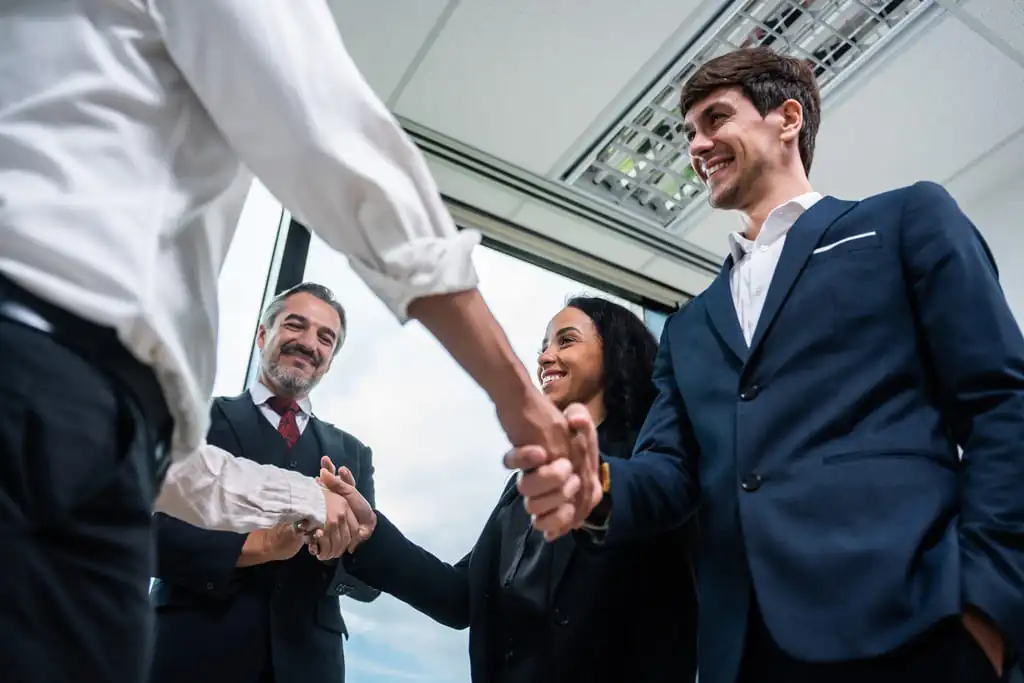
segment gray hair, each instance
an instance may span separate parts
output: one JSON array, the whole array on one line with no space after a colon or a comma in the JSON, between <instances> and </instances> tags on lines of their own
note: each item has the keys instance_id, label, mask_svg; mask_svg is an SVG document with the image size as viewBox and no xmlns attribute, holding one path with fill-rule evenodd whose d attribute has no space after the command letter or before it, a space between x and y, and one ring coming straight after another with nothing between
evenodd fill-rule
<instances>
[{"instance_id":1,"label":"gray hair","mask_svg":"<svg viewBox=\"0 0 1024 683\"><path fill-rule=\"evenodd\" d=\"M345 340L347 327L346 315L344 309L331 290L325 286L311 282L303 282L288 289L276 295L267 306L261 318L261 324L269 330L273 325L286 304L287 299L294 295L303 293L311 295L331 306L338 315L340 323L337 342L333 354L337 355Z\"/></svg>"}]
</instances>

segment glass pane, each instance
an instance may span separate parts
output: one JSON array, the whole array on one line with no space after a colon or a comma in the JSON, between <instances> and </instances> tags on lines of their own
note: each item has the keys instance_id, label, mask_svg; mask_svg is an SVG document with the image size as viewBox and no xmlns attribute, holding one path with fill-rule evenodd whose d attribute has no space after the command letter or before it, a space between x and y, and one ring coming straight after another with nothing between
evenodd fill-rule
<instances>
[{"instance_id":1,"label":"glass pane","mask_svg":"<svg viewBox=\"0 0 1024 683\"><path fill-rule=\"evenodd\" d=\"M218 281L219 311L217 370L213 395L236 395L242 391L251 351L253 347L268 274L271 264L276 240L283 212L282 207L263 185L254 181L242 210L234 239L230 247Z\"/></svg>"},{"instance_id":2,"label":"glass pane","mask_svg":"<svg viewBox=\"0 0 1024 683\"><path fill-rule=\"evenodd\" d=\"M373 449L377 506L411 539L445 561L455 563L472 548L509 475L499 462L508 446L487 397L418 323L401 326L349 268L345 260L314 236L304 278L330 287L346 307L349 321L348 338L329 373L311 396L315 415L351 433ZM351 680L368 683L410 679L440 683L468 683L467 632L450 630L384 594L370 605L346 599L341 603L352 638L346 643L346 667ZM501 253L481 247L475 255L483 293L520 357L532 371L548 320L575 294L609 295Z\"/></svg>"},{"instance_id":3,"label":"glass pane","mask_svg":"<svg viewBox=\"0 0 1024 683\"><path fill-rule=\"evenodd\" d=\"M653 310L645 309L643 314L645 323L655 337L660 341L663 330L669 314Z\"/></svg>"}]
</instances>

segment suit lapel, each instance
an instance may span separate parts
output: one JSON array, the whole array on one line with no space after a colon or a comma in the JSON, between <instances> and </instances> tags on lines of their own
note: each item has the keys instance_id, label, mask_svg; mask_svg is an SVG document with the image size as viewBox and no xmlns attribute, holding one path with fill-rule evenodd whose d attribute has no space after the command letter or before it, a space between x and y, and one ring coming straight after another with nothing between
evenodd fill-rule
<instances>
[{"instance_id":1,"label":"suit lapel","mask_svg":"<svg viewBox=\"0 0 1024 683\"><path fill-rule=\"evenodd\" d=\"M240 395L226 400L220 404L223 412L236 437L241 448L240 455L263 464L275 464L266 462L265 456L267 449L261 447L259 420L263 418L258 409L253 403L251 395L247 391Z\"/></svg>"},{"instance_id":2,"label":"suit lapel","mask_svg":"<svg viewBox=\"0 0 1024 683\"><path fill-rule=\"evenodd\" d=\"M358 483L361 474L355 466L340 439L336 438L338 433L328 427L321 421L311 414L307 427L315 438L320 450L316 456L316 464L304 463L307 467L319 474L321 456L325 455L329 457L336 468L347 466ZM306 472L305 468L300 465L300 470Z\"/></svg>"},{"instance_id":3,"label":"suit lapel","mask_svg":"<svg viewBox=\"0 0 1024 683\"><path fill-rule=\"evenodd\" d=\"M739 321L732 295L730 279L730 275L733 263L731 254L726 260L719 274L707 289L705 295L707 311L713 327L721 339L742 363L746 361L748 354L748 350Z\"/></svg>"},{"instance_id":4,"label":"suit lapel","mask_svg":"<svg viewBox=\"0 0 1024 683\"><path fill-rule=\"evenodd\" d=\"M803 269L827 229L837 220L857 203L843 201L830 197L824 197L813 206L803 213L788 232L779 262L773 275L761 314L752 340L747 358L753 357Z\"/></svg>"}]
</instances>

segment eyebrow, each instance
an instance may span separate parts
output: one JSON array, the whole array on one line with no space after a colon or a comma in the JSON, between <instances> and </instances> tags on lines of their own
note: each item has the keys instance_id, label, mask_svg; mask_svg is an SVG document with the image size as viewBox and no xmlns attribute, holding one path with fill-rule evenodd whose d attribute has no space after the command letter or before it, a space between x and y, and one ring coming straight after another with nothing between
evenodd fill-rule
<instances>
[{"instance_id":1,"label":"eyebrow","mask_svg":"<svg viewBox=\"0 0 1024 683\"><path fill-rule=\"evenodd\" d=\"M579 329L573 326L568 326L560 329L555 333L554 337L558 337L569 332L576 332L582 334ZM545 349L548 344L548 338L546 337L542 339L541 347Z\"/></svg>"},{"instance_id":2,"label":"eyebrow","mask_svg":"<svg viewBox=\"0 0 1024 683\"><path fill-rule=\"evenodd\" d=\"M696 118L701 119L706 119L712 114L720 112L724 109L728 109L730 108L725 102L719 101L714 101L702 109ZM684 121L683 126L683 131L684 135L688 136L694 133L696 127L690 121Z\"/></svg>"},{"instance_id":3,"label":"eyebrow","mask_svg":"<svg viewBox=\"0 0 1024 683\"><path fill-rule=\"evenodd\" d=\"M298 322L304 325L309 325L310 321L306 317L296 313L291 313L284 318L285 322L290 321ZM318 331L327 334L333 340L337 339L337 334L331 327L320 325L322 326L318 326Z\"/></svg>"}]
</instances>

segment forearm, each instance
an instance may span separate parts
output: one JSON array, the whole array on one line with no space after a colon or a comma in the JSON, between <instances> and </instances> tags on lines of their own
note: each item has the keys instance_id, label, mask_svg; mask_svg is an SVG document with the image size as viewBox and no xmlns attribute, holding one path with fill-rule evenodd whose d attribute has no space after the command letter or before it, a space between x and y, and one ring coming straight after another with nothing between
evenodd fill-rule
<instances>
[{"instance_id":1,"label":"forearm","mask_svg":"<svg viewBox=\"0 0 1024 683\"><path fill-rule=\"evenodd\" d=\"M602 540L607 544L615 544L646 539L679 527L688 519L695 509L695 487L680 458L662 453L642 453L628 460L608 458L611 481L610 494L611 503L608 518L608 529Z\"/></svg>"},{"instance_id":2,"label":"forearm","mask_svg":"<svg viewBox=\"0 0 1024 683\"><path fill-rule=\"evenodd\" d=\"M408 308L409 316L420 321L483 389L498 407L513 406L525 401L536 390L526 369L515 354L505 333L493 316L479 291L475 289L453 294L425 297L413 301Z\"/></svg>"},{"instance_id":3,"label":"forearm","mask_svg":"<svg viewBox=\"0 0 1024 683\"><path fill-rule=\"evenodd\" d=\"M262 530L248 532L236 562L236 567L241 568L258 565L272 561L276 559L270 551L270 545L267 538L267 533Z\"/></svg>"},{"instance_id":4,"label":"forearm","mask_svg":"<svg viewBox=\"0 0 1024 683\"><path fill-rule=\"evenodd\" d=\"M353 553L345 558L345 565L350 573L364 582L395 597L442 624L457 629L467 628L469 621L469 599L468 556L456 565L448 564L411 542L384 516L378 513L378 524L375 533Z\"/></svg>"},{"instance_id":5,"label":"forearm","mask_svg":"<svg viewBox=\"0 0 1024 683\"><path fill-rule=\"evenodd\" d=\"M317 524L323 524L326 516L326 503L321 489L314 479L292 472L237 457L207 443L189 455L176 458L169 469L156 504L156 510L201 528L242 533L268 528L280 523L290 523L307 519Z\"/></svg>"}]
</instances>

